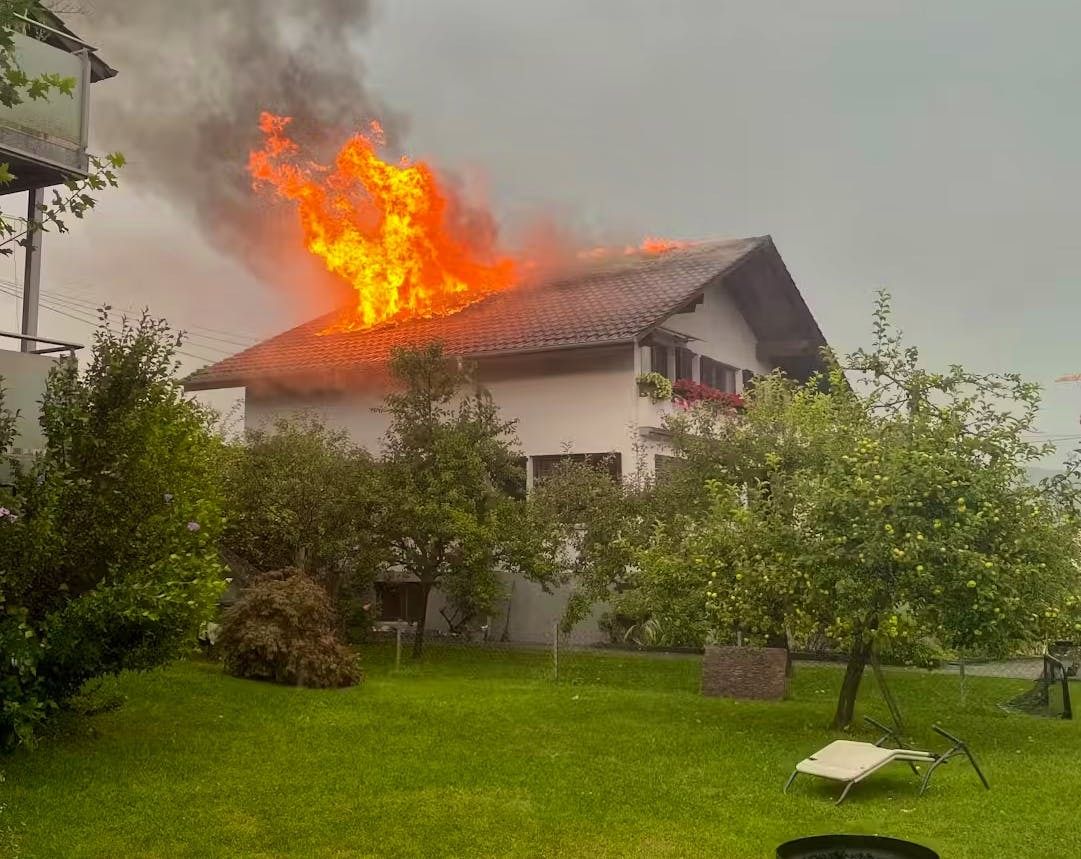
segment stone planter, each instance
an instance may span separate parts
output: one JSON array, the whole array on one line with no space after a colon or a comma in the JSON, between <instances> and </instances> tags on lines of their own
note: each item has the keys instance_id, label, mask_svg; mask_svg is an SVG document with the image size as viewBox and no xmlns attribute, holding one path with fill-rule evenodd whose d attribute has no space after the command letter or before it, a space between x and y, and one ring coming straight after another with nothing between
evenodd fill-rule
<instances>
[{"instance_id":1,"label":"stone planter","mask_svg":"<svg viewBox=\"0 0 1081 859\"><path fill-rule=\"evenodd\" d=\"M705 646L702 667L702 694L708 696L758 700L783 700L787 691L787 651L782 648L770 648L719 646Z\"/></svg>"}]
</instances>

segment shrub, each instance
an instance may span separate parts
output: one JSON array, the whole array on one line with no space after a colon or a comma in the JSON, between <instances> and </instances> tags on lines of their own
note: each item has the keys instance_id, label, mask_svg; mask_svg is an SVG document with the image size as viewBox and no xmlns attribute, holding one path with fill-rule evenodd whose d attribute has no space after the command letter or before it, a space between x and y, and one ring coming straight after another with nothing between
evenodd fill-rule
<instances>
[{"instance_id":1,"label":"shrub","mask_svg":"<svg viewBox=\"0 0 1081 859\"><path fill-rule=\"evenodd\" d=\"M271 427L248 431L243 440L228 449L223 472L227 503L227 521L222 539L224 553L243 587L250 576L241 573L298 567L325 587L339 616L347 627L370 585L382 554L373 546L371 522L379 515L372 490L373 461L369 455L350 441L346 432L328 427L312 415L277 420Z\"/></svg>"},{"instance_id":2,"label":"shrub","mask_svg":"<svg viewBox=\"0 0 1081 859\"><path fill-rule=\"evenodd\" d=\"M355 653L339 641L336 633L337 619L325 590L308 576L292 569L264 575L246 589L235 604L225 613L217 642L227 671L235 676L319 688L348 686L357 683L361 677Z\"/></svg>"},{"instance_id":3,"label":"shrub","mask_svg":"<svg viewBox=\"0 0 1081 859\"><path fill-rule=\"evenodd\" d=\"M147 318L113 324L104 315L85 372L72 360L59 361L50 374L42 400L40 420L47 448L28 468L13 467L13 491L0 492L0 638L0 746L32 741L37 724L70 701L87 680L127 670L152 668L191 649L200 624L210 615L223 583L217 547L221 518L217 473L219 443L210 430L211 415L187 399L176 377L175 351L180 342L163 323ZM0 410L0 447L10 440L11 420Z\"/></svg>"}]
</instances>

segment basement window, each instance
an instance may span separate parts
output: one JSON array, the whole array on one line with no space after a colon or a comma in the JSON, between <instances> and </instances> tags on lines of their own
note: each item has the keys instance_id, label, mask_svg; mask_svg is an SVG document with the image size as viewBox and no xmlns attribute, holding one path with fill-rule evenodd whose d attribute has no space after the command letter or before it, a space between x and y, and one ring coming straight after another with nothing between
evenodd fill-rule
<instances>
[{"instance_id":1,"label":"basement window","mask_svg":"<svg viewBox=\"0 0 1081 859\"><path fill-rule=\"evenodd\" d=\"M422 608L422 586L420 582L376 582L375 589L379 601L380 615L379 619L383 621L406 621L414 623L419 621Z\"/></svg>"}]
</instances>

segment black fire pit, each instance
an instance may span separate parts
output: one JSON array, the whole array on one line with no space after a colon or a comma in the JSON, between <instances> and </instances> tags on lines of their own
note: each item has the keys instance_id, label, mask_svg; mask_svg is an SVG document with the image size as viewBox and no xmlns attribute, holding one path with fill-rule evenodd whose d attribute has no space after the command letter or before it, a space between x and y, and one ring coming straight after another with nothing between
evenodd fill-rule
<instances>
[{"instance_id":1,"label":"black fire pit","mask_svg":"<svg viewBox=\"0 0 1081 859\"><path fill-rule=\"evenodd\" d=\"M821 835L789 841L777 848L776 859L939 859L939 854L926 847L914 843L887 837L859 835Z\"/></svg>"}]
</instances>

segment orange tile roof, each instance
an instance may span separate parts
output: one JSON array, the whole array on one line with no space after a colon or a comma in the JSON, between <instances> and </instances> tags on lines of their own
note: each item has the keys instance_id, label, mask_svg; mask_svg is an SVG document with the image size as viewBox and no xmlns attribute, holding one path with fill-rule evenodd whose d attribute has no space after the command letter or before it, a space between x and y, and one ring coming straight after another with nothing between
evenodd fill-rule
<instances>
[{"instance_id":1,"label":"orange tile roof","mask_svg":"<svg viewBox=\"0 0 1081 859\"><path fill-rule=\"evenodd\" d=\"M637 336L660 322L697 294L711 280L743 261L759 248L772 245L768 236L702 243L656 255L618 255L579 272L496 294L451 316L414 320L352 332L319 334L340 316L340 311L312 320L194 373L184 382L189 391L230 387L318 371L351 369L386 362L393 348L440 341L449 354L472 357L631 342Z\"/></svg>"}]
</instances>

